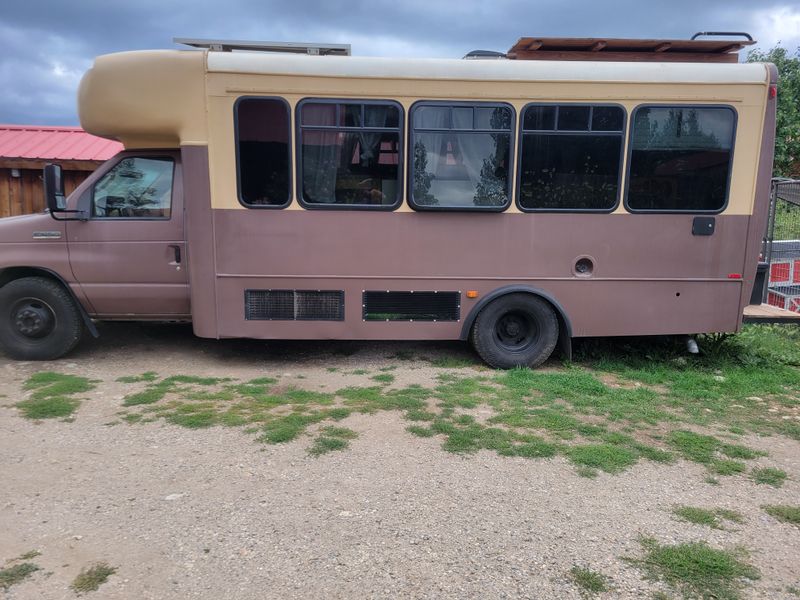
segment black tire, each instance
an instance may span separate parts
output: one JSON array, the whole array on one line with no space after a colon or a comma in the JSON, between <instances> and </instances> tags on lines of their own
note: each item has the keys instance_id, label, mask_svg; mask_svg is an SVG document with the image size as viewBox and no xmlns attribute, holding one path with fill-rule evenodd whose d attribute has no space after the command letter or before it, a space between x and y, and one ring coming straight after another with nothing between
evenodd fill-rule
<instances>
[{"instance_id":1,"label":"black tire","mask_svg":"<svg viewBox=\"0 0 800 600\"><path fill-rule=\"evenodd\" d=\"M10 282L0 289L0 344L7 354L16 360L51 360L59 358L73 349L80 341L83 331L83 324L80 312L73 298L59 283L44 277L25 277Z\"/></svg>"},{"instance_id":2,"label":"black tire","mask_svg":"<svg viewBox=\"0 0 800 600\"><path fill-rule=\"evenodd\" d=\"M558 319L551 305L539 297L525 293L511 293L494 300L479 313L471 330L471 337L474 348L484 361L492 367L506 369L520 366L525 367L536 367L548 359L557 344L559 331Z\"/></svg>"}]
</instances>

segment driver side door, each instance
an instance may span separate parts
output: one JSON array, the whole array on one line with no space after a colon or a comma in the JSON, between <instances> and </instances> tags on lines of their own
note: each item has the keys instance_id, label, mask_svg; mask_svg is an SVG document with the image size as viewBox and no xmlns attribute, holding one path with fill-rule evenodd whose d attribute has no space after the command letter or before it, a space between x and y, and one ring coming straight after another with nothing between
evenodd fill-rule
<instances>
[{"instance_id":1,"label":"driver side door","mask_svg":"<svg viewBox=\"0 0 800 600\"><path fill-rule=\"evenodd\" d=\"M123 153L102 167L93 179L93 184L79 195L77 208L90 215L87 221L71 221L66 224L71 268L93 308L93 315L106 318L180 319L190 315L188 278L185 260L184 219L181 168L178 152L155 152L149 153Z\"/></svg>"}]
</instances>

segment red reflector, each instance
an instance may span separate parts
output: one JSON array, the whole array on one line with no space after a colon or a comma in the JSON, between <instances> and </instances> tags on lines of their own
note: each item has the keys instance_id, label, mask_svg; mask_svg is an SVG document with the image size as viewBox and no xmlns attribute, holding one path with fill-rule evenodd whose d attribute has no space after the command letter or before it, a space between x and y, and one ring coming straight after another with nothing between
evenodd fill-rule
<instances>
[{"instance_id":1,"label":"red reflector","mask_svg":"<svg viewBox=\"0 0 800 600\"><path fill-rule=\"evenodd\" d=\"M769 88L768 98L773 99L777 97L777 86L775 85L770 85Z\"/></svg>"},{"instance_id":2,"label":"red reflector","mask_svg":"<svg viewBox=\"0 0 800 600\"><path fill-rule=\"evenodd\" d=\"M729 279L742 279L742 275L738 273L731 273L727 275Z\"/></svg>"}]
</instances>

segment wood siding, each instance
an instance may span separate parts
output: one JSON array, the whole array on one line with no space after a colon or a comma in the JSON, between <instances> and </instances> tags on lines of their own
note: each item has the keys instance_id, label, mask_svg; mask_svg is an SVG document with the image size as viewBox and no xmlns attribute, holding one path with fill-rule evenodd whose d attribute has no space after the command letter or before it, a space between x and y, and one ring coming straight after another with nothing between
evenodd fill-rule
<instances>
[{"instance_id":1,"label":"wood siding","mask_svg":"<svg viewBox=\"0 0 800 600\"><path fill-rule=\"evenodd\" d=\"M12 168L5 168L0 162L0 218L40 212L45 208L43 186L41 169L18 169L19 177L12 177ZM63 173L65 192L68 195L91 174L91 171L83 170L65 170Z\"/></svg>"}]
</instances>

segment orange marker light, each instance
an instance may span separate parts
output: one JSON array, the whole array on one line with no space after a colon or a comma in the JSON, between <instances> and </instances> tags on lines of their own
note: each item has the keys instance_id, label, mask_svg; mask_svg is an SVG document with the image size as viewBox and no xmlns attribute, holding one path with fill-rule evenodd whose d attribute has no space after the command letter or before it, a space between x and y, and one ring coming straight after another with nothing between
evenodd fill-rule
<instances>
[{"instance_id":1,"label":"orange marker light","mask_svg":"<svg viewBox=\"0 0 800 600\"><path fill-rule=\"evenodd\" d=\"M738 273L731 273L727 275L729 279L742 279L742 275Z\"/></svg>"},{"instance_id":2,"label":"orange marker light","mask_svg":"<svg viewBox=\"0 0 800 600\"><path fill-rule=\"evenodd\" d=\"M467 298L473 299L478 297L478 292L475 290L468 290L466 293Z\"/></svg>"}]
</instances>

